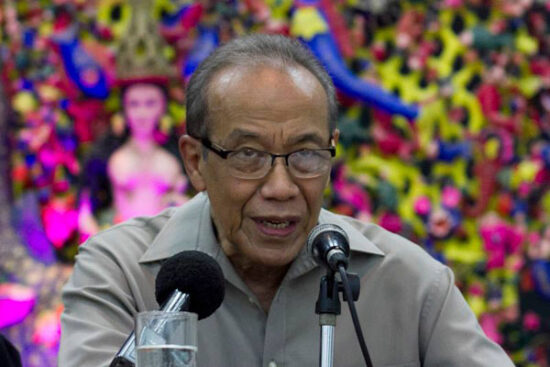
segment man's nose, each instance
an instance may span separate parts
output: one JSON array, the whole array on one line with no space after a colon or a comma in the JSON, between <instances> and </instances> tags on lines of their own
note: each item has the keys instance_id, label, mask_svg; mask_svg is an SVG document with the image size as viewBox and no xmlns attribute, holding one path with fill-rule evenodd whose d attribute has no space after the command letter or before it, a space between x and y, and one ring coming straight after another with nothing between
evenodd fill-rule
<instances>
[{"instance_id":1,"label":"man's nose","mask_svg":"<svg viewBox=\"0 0 550 367\"><path fill-rule=\"evenodd\" d=\"M260 192L267 199L273 199L282 201L291 199L292 198L299 194L299 188L294 181L285 162L284 158L280 157L281 158L276 158L270 171L266 177Z\"/></svg>"}]
</instances>

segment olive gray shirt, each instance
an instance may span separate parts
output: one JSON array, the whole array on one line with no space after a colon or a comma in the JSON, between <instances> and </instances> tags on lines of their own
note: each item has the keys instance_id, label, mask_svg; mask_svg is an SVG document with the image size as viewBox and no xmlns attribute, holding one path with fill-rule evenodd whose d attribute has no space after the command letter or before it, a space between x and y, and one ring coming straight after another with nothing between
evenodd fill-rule
<instances>
[{"instance_id":1,"label":"olive gray shirt","mask_svg":"<svg viewBox=\"0 0 550 367\"><path fill-rule=\"evenodd\" d=\"M154 217L138 218L113 227L93 237L80 247L74 271L63 292L64 311L61 318L62 326L59 367L107 366L134 327L134 318L139 311L159 309L154 294L155 278L163 260L181 251L200 250L210 255L221 265L226 281L226 295L221 307L211 316L198 322L198 367L272 367L276 366L299 367L318 365L320 336L319 316L315 314L320 278L326 273L306 254L305 247L290 267L272 303L268 315L263 311L256 297L239 277L217 242L210 217L210 205L206 194L202 193L181 207L169 209ZM319 223L334 223L343 228L349 236L352 253L349 271L357 273L361 280L360 295L356 305L370 355L375 367L454 366L508 367L513 365L501 348L486 338L454 282L451 270L430 257L422 248L373 224L368 224L323 210L319 218ZM342 302L342 313L337 319L334 347L334 367L365 366L346 302Z\"/></svg>"}]
</instances>

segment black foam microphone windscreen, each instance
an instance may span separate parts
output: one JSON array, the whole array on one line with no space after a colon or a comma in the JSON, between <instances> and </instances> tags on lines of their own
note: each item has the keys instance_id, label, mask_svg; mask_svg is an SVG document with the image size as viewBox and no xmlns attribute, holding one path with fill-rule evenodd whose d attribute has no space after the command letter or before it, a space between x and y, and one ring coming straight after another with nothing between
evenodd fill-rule
<instances>
[{"instance_id":1,"label":"black foam microphone windscreen","mask_svg":"<svg viewBox=\"0 0 550 367\"><path fill-rule=\"evenodd\" d=\"M156 278L156 288L155 293L157 302L162 306L176 289L189 295L190 301L188 311L197 313L200 320L209 316L220 306L223 301L225 292L225 286L223 273L218 263L210 256L202 252L193 250L191 251L183 251L171 257L164 262Z\"/></svg>"}]
</instances>

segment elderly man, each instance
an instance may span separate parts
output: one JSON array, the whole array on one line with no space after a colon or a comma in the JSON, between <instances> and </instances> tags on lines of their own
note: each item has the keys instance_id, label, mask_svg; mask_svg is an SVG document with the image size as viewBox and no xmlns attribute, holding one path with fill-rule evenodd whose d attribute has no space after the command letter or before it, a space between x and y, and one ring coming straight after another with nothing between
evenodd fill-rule
<instances>
[{"instance_id":1,"label":"elderly man","mask_svg":"<svg viewBox=\"0 0 550 367\"><path fill-rule=\"evenodd\" d=\"M344 229L350 239L351 255L350 269L361 278L361 295L356 305L374 366L502 366L514 366L500 347L487 339L454 283L452 272L429 256L418 246L377 226L334 214L322 209L323 192L328 184L332 158L339 133L335 127L336 107L334 88L327 73L298 42L279 36L256 35L234 40L221 47L202 63L190 81L187 94L187 134L180 139L180 149L189 179L200 194L181 207L169 209L153 217L133 219L99 234L81 246L73 276L64 288L60 366L104 366L108 364L133 328L135 315L140 311L159 309L154 297L154 280L162 261L183 250L199 250L210 255L221 265L225 277L226 295L221 307L211 316L199 322L198 367L243 366L274 366L297 367L318 365L319 337L318 317L314 311L321 276L326 272L306 253L305 244L309 232L317 223L333 223ZM344 306L335 331L334 366L364 366L348 310Z\"/></svg>"}]
</instances>

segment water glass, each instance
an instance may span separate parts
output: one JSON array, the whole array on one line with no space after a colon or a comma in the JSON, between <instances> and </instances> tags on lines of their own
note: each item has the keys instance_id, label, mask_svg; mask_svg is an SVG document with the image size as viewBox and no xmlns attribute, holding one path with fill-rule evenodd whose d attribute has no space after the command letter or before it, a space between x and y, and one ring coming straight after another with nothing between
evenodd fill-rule
<instances>
[{"instance_id":1,"label":"water glass","mask_svg":"<svg viewBox=\"0 0 550 367\"><path fill-rule=\"evenodd\" d=\"M138 314L136 320L136 348L137 354L136 367L196 367L197 339L197 314L188 312L175 312L147 311Z\"/></svg>"}]
</instances>

